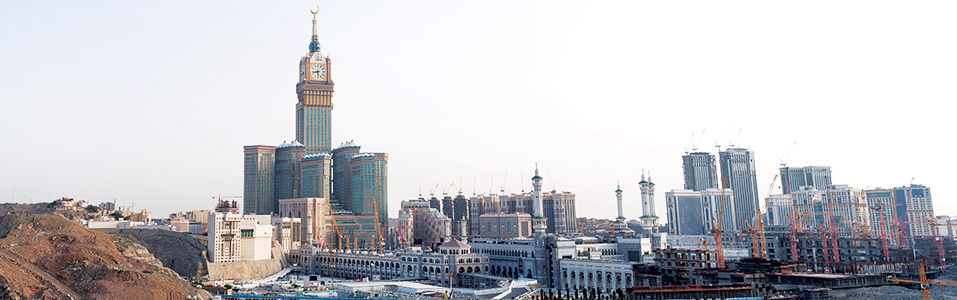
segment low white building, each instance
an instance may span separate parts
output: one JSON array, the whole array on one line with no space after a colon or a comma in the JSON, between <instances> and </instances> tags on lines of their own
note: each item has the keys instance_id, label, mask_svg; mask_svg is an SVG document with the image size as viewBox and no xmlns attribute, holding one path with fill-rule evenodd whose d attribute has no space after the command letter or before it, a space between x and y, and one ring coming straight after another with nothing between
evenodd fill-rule
<instances>
[{"instance_id":1,"label":"low white building","mask_svg":"<svg viewBox=\"0 0 957 300\"><path fill-rule=\"evenodd\" d=\"M392 281L387 281L383 282L356 282L340 283L336 284L337 288L338 297L349 298L375 295L388 297L392 293L411 295L420 295L427 296L442 295L448 292L448 288L414 282Z\"/></svg>"},{"instance_id":2,"label":"low white building","mask_svg":"<svg viewBox=\"0 0 957 300\"><path fill-rule=\"evenodd\" d=\"M634 262L623 261L582 259L561 259L559 262L561 270L562 288L569 290L587 290L591 292L599 292L606 295L617 294L619 291L625 293L635 286L635 281L633 277L633 268Z\"/></svg>"},{"instance_id":3,"label":"low white building","mask_svg":"<svg viewBox=\"0 0 957 300\"><path fill-rule=\"evenodd\" d=\"M351 279L369 278L373 280L403 278L423 278L440 285L447 286L451 277L454 284L461 284L459 275L468 273L489 274L489 260L488 255L472 252L470 245L456 240L452 240L440 246L438 252L425 252L416 247L380 254L376 252L360 251L329 251L303 247L295 254L311 256L308 260L300 258L296 261L308 261L310 272L324 276Z\"/></svg>"},{"instance_id":4,"label":"low white building","mask_svg":"<svg viewBox=\"0 0 957 300\"><path fill-rule=\"evenodd\" d=\"M271 249L273 237L273 228L270 215L243 215L240 222L241 260L261 260L271 258Z\"/></svg>"}]
</instances>

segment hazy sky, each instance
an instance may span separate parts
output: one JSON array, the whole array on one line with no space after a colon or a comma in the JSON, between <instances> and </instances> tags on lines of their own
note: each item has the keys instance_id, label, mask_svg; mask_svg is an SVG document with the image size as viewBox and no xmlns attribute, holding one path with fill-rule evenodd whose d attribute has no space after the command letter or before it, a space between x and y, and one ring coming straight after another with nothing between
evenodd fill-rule
<instances>
[{"instance_id":1,"label":"hazy sky","mask_svg":"<svg viewBox=\"0 0 957 300\"><path fill-rule=\"evenodd\" d=\"M832 165L835 183L863 188L904 186L913 181L932 187L936 214L957 214L956 192L948 185L955 181L953 105L957 92L957 1L573 1L436 1L113 1L3 1L0 10L0 202L49 201L64 195L98 203L116 196L121 204L150 209L157 218L174 211L213 208L215 195L242 195L242 145L277 144L294 138L295 87L299 58L306 53L311 31L310 7L320 4L319 33L323 51L331 54L336 87L333 116L333 144L353 139L367 151L389 152L389 211L394 217L400 200L441 192L461 180L464 194L530 189L530 170L540 163L546 187L577 193L578 216L615 217L614 184L621 179L627 218L640 216L638 183L642 168L651 171L657 187L658 215L665 221L664 191L682 188L681 158L694 132L706 130L698 148L714 152L717 139L725 145L742 129L735 145L755 150L760 197L764 199L781 161L796 140L789 166Z\"/></svg>"}]
</instances>

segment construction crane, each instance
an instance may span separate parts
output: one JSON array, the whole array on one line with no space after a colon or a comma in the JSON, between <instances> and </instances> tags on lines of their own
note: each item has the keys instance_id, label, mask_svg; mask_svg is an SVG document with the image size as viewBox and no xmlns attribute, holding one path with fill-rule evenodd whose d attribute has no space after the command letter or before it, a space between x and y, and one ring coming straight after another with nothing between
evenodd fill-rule
<instances>
[{"instance_id":1,"label":"construction crane","mask_svg":"<svg viewBox=\"0 0 957 300\"><path fill-rule=\"evenodd\" d=\"M938 280L934 280L928 279L925 270L924 265L920 265L919 270L919 281L912 280L908 280L898 279L895 274L892 278L886 279L890 282L899 283L913 283L920 284L922 288L921 294L923 300L930 300L932 299L930 294L929 285L946 286L957 286L957 281Z\"/></svg>"},{"instance_id":2,"label":"construction crane","mask_svg":"<svg viewBox=\"0 0 957 300\"><path fill-rule=\"evenodd\" d=\"M377 201L373 195L372 203L373 201L375 220L375 225L377 238L373 239L374 240L373 249L371 250L375 251L378 245L378 250L380 254L382 254L383 240L380 227L378 207L377 206Z\"/></svg>"},{"instance_id":3,"label":"construction crane","mask_svg":"<svg viewBox=\"0 0 957 300\"><path fill-rule=\"evenodd\" d=\"M755 258L760 258L761 256L760 250L758 244L758 231L754 229L751 225L747 220L747 218L741 218L744 222L748 229L743 229L741 233L747 233L751 235L751 239L752 257Z\"/></svg>"},{"instance_id":4,"label":"construction crane","mask_svg":"<svg viewBox=\"0 0 957 300\"><path fill-rule=\"evenodd\" d=\"M871 208L879 211L879 234L882 240L882 247L885 258L885 263L890 263L889 248L888 246L887 235L885 231L885 220L884 207L880 205L877 205Z\"/></svg>"},{"instance_id":5,"label":"construction crane","mask_svg":"<svg viewBox=\"0 0 957 300\"><path fill-rule=\"evenodd\" d=\"M761 256L762 258L767 259L768 257L766 237L764 228L765 226L764 212L759 208L758 213L758 227L761 246L760 244ZM770 195L774 188L779 174L775 174L775 175L771 182L765 202L764 211L770 212L769 207L769 203Z\"/></svg>"},{"instance_id":6,"label":"construction crane","mask_svg":"<svg viewBox=\"0 0 957 300\"><path fill-rule=\"evenodd\" d=\"M828 246L827 248L828 237L824 230L823 225L819 225L819 230L821 233L822 242L823 256L825 262L825 266L827 267L831 267L830 264L830 257L828 253ZM834 268L831 268L832 273L833 272Z\"/></svg>"},{"instance_id":7,"label":"construction crane","mask_svg":"<svg viewBox=\"0 0 957 300\"><path fill-rule=\"evenodd\" d=\"M725 268L725 259L722 236L723 230L722 223L724 211L725 191L728 184L728 174L723 174L722 181L721 194L719 200L718 216L717 221L713 220L714 226L713 234L714 232L715 241L717 264L719 268ZM721 150L721 144L717 142L716 147L720 156Z\"/></svg>"},{"instance_id":8,"label":"construction crane","mask_svg":"<svg viewBox=\"0 0 957 300\"><path fill-rule=\"evenodd\" d=\"M934 235L933 236L936 246L938 250L939 260L941 271L946 271L947 267L944 248L942 238L939 233L939 226L957 226L957 224L939 224L935 218L929 217L925 217L931 227Z\"/></svg>"},{"instance_id":9,"label":"construction crane","mask_svg":"<svg viewBox=\"0 0 957 300\"><path fill-rule=\"evenodd\" d=\"M798 251L797 246L798 242L796 228L796 214L798 213L797 208L792 198L791 204L792 212L791 216L790 239L792 257L794 261L798 261ZM796 145L797 141L794 141L791 146L787 155L785 158L780 160L781 169L787 172L786 167L791 155ZM782 193L790 195L790 177L786 186L782 182Z\"/></svg>"},{"instance_id":10,"label":"construction crane","mask_svg":"<svg viewBox=\"0 0 957 300\"><path fill-rule=\"evenodd\" d=\"M835 199L831 196L830 189L830 180L827 176L825 179L826 184L825 188L829 211L831 212L828 219L830 227L829 229L831 234L833 246L835 264L839 264L841 260L840 261L840 256L837 235L835 226L834 221ZM842 220L844 217L842 214Z\"/></svg>"},{"instance_id":11,"label":"construction crane","mask_svg":"<svg viewBox=\"0 0 957 300\"><path fill-rule=\"evenodd\" d=\"M328 210L329 208L329 213L334 233L337 238L336 241L337 241L336 246L338 250L342 250L342 244L341 239L342 235L338 227L336 222L335 215L332 211L332 206L327 196L326 199L326 203ZM316 221L317 217L313 217L313 225L312 223L314 233L318 233L318 227ZM330 254L332 252L332 245L329 245Z\"/></svg>"},{"instance_id":12,"label":"construction crane","mask_svg":"<svg viewBox=\"0 0 957 300\"><path fill-rule=\"evenodd\" d=\"M735 143L735 142L738 138L743 130L743 128L739 128L739 130L735 137L728 141L729 148L730 147L734 147Z\"/></svg>"},{"instance_id":13,"label":"construction crane","mask_svg":"<svg viewBox=\"0 0 957 300\"><path fill-rule=\"evenodd\" d=\"M815 213L793 213L789 216L794 220L796 220L796 224L792 224L793 229L799 233L803 233L803 217L822 215L829 215L829 212L817 212ZM795 212L797 211L795 208Z\"/></svg>"}]
</instances>

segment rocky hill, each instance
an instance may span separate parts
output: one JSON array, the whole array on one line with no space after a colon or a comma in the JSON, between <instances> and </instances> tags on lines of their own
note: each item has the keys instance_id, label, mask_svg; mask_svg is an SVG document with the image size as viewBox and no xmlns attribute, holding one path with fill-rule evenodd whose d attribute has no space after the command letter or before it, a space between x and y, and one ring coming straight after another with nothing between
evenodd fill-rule
<instances>
[{"instance_id":1,"label":"rocky hill","mask_svg":"<svg viewBox=\"0 0 957 300\"><path fill-rule=\"evenodd\" d=\"M39 214L54 213L62 215L70 219L76 219L84 217L84 214L80 212L68 210L64 211L55 211L53 203L47 202L35 203L30 204L22 203L0 203L0 216L12 214Z\"/></svg>"},{"instance_id":2,"label":"rocky hill","mask_svg":"<svg viewBox=\"0 0 957 300\"><path fill-rule=\"evenodd\" d=\"M162 230L119 229L103 231L111 234L131 239L146 247L163 265L173 270L182 276L189 278L199 278L207 276L208 268L206 257L206 245L186 233L182 233Z\"/></svg>"},{"instance_id":3,"label":"rocky hill","mask_svg":"<svg viewBox=\"0 0 957 300\"><path fill-rule=\"evenodd\" d=\"M211 295L200 289L191 286L173 271L167 268L141 245L130 240L90 230L59 215L45 214L12 214L0 216L0 295L0 299L182 299L189 297L200 299L210 299Z\"/></svg>"}]
</instances>

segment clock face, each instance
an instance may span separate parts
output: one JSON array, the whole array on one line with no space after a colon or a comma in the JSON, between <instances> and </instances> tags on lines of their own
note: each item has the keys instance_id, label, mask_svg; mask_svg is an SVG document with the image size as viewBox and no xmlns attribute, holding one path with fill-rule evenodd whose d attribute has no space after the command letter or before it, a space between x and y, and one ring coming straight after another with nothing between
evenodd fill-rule
<instances>
[{"instance_id":1,"label":"clock face","mask_svg":"<svg viewBox=\"0 0 957 300\"><path fill-rule=\"evenodd\" d=\"M311 74L314 80L315 79L320 80L325 78L326 72L324 65L320 64L313 64L311 68Z\"/></svg>"},{"instance_id":2,"label":"clock face","mask_svg":"<svg viewBox=\"0 0 957 300\"><path fill-rule=\"evenodd\" d=\"M306 78L306 68L305 64L301 64L300 67L300 80L305 80Z\"/></svg>"},{"instance_id":3,"label":"clock face","mask_svg":"<svg viewBox=\"0 0 957 300\"><path fill-rule=\"evenodd\" d=\"M321 53L320 53L316 52L318 53L313 54L311 61L314 62L324 62L324 58Z\"/></svg>"}]
</instances>

